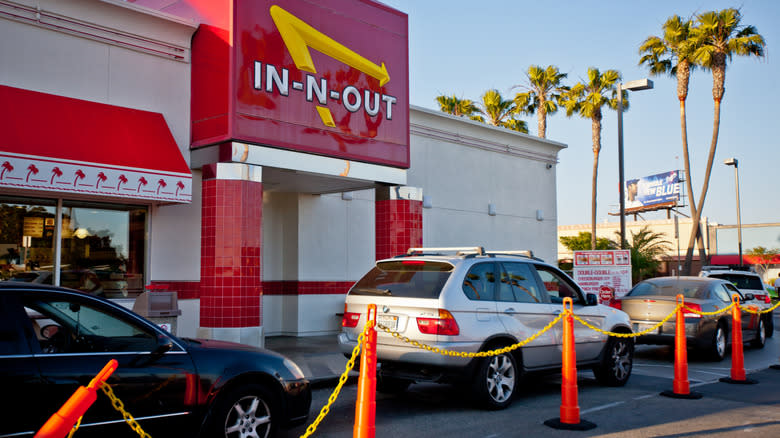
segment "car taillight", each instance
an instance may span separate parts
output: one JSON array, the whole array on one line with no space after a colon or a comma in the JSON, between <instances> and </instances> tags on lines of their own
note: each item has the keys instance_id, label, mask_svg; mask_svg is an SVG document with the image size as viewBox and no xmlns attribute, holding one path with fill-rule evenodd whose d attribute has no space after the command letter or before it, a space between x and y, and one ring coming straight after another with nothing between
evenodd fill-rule
<instances>
[{"instance_id":1,"label":"car taillight","mask_svg":"<svg viewBox=\"0 0 780 438\"><path fill-rule=\"evenodd\" d=\"M771 299L769 295L764 295L759 298L764 300L763 301L767 304L771 304Z\"/></svg>"},{"instance_id":2,"label":"car taillight","mask_svg":"<svg viewBox=\"0 0 780 438\"><path fill-rule=\"evenodd\" d=\"M619 310L622 310L622 301L620 300L615 300L613 299L608 303L609 307L612 307Z\"/></svg>"},{"instance_id":3,"label":"car taillight","mask_svg":"<svg viewBox=\"0 0 780 438\"><path fill-rule=\"evenodd\" d=\"M419 331L424 334L431 334L440 335L455 336L459 334L459 327L452 314L448 311L443 309L438 309L439 318L424 318L420 317L416 318Z\"/></svg>"},{"instance_id":4,"label":"car taillight","mask_svg":"<svg viewBox=\"0 0 780 438\"><path fill-rule=\"evenodd\" d=\"M683 308L684 312L683 314L684 318L700 318L703 316L701 315L696 313L690 312ZM684 303L685 307L689 308L689 309L701 312L701 307L699 304L691 303Z\"/></svg>"},{"instance_id":5,"label":"car taillight","mask_svg":"<svg viewBox=\"0 0 780 438\"><path fill-rule=\"evenodd\" d=\"M352 328L356 327L359 321L361 313L357 312L347 312L347 306L345 302L344 310L344 314L342 320L342 326L348 328Z\"/></svg>"}]
</instances>

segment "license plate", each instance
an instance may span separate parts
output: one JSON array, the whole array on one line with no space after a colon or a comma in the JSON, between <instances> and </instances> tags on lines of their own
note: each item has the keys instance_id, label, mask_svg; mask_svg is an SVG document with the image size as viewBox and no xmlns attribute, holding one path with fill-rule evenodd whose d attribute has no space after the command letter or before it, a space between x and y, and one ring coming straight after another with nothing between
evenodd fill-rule
<instances>
[{"instance_id":1,"label":"license plate","mask_svg":"<svg viewBox=\"0 0 780 438\"><path fill-rule=\"evenodd\" d=\"M384 315L377 315L377 324L384 326L393 331L397 330L398 320L398 316Z\"/></svg>"},{"instance_id":2,"label":"license plate","mask_svg":"<svg viewBox=\"0 0 780 438\"><path fill-rule=\"evenodd\" d=\"M655 324L651 324L635 323L634 326L634 333L637 333L642 332L651 328L655 326ZM658 329L649 332L645 334L656 334L658 333Z\"/></svg>"}]
</instances>

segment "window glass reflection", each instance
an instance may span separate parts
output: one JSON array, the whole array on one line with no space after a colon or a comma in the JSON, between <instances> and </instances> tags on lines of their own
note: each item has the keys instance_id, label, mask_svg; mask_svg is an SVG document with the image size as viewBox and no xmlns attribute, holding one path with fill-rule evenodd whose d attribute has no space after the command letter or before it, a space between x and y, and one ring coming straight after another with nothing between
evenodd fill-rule
<instances>
[{"instance_id":1,"label":"window glass reflection","mask_svg":"<svg viewBox=\"0 0 780 438\"><path fill-rule=\"evenodd\" d=\"M109 205L88 203L64 202L62 216L63 225L60 285L81 290L91 294L113 298L134 297L143 291L143 270L144 264L146 207Z\"/></svg>"},{"instance_id":2,"label":"window glass reflection","mask_svg":"<svg viewBox=\"0 0 780 438\"><path fill-rule=\"evenodd\" d=\"M32 200L9 197L0 197L0 279L7 280L51 284L54 255L54 237L56 210L56 202L52 200Z\"/></svg>"}]
</instances>

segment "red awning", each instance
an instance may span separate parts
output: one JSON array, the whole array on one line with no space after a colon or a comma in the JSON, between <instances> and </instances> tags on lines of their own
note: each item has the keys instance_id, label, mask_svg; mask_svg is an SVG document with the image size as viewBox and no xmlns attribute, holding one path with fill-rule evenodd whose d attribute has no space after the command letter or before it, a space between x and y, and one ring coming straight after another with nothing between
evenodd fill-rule
<instances>
[{"instance_id":1,"label":"red awning","mask_svg":"<svg viewBox=\"0 0 780 438\"><path fill-rule=\"evenodd\" d=\"M53 95L0 85L0 187L22 189L31 189L172 202L192 202L192 175L164 119L162 114Z\"/></svg>"}]
</instances>

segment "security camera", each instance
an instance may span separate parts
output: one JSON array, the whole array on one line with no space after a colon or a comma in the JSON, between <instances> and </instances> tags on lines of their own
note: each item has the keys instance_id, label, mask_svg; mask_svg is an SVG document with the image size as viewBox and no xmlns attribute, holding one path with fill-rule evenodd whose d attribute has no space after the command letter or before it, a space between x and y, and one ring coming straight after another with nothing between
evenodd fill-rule
<instances>
[{"instance_id":1,"label":"security camera","mask_svg":"<svg viewBox=\"0 0 780 438\"><path fill-rule=\"evenodd\" d=\"M547 169L551 169L553 166L551 163L547 163L546 166Z\"/></svg>"}]
</instances>

